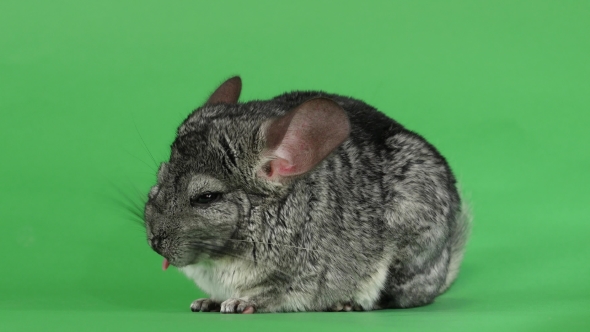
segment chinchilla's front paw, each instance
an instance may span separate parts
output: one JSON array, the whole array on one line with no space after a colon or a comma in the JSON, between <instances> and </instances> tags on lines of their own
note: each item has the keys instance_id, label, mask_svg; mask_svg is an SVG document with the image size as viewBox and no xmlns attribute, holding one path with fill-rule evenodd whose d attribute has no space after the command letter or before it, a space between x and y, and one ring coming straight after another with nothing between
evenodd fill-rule
<instances>
[{"instance_id":1,"label":"chinchilla's front paw","mask_svg":"<svg viewBox=\"0 0 590 332\"><path fill-rule=\"evenodd\" d=\"M206 298L202 298L196 300L192 302L190 307L192 312L210 312L208 311L214 312L218 312L221 310L221 306L220 302L216 301Z\"/></svg>"},{"instance_id":2,"label":"chinchilla's front paw","mask_svg":"<svg viewBox=\"0 0 590 332\"><path fill-rule=\"evenodd\" d=\"M252 301L247 300L238 298L231 298L221 303L221 313L242 313L247 314L256 312L256 304Z\"/></svg>"}]
</instances>

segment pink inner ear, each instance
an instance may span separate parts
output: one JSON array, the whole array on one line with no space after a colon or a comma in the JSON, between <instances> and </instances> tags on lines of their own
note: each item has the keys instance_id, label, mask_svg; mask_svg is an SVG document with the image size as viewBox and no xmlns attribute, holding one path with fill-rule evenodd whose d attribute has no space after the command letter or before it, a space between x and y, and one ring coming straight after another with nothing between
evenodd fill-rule
<instances>
[{"instance_id":1,"label":"pink inner ear","mask_svg":"<svg viewBox=\"0 0 590 332\"><path fill-rule=\"evenodd\" d=\"M275 178L278 176L286 176L299 174L296 166L290 163L286 160L282 158L278 158L270 161L270 173L268 174L269 178Z\"/></svg>"},{"instance_id":2,"label":"pink inner ear","mask_svg":"<svg viewBox=\"0 0 590 332\"><path fill-rule=\"evenodd\" d=\"M318 98L307 101L285 115L273 121L267 129L267 143L272 153L270 165L270 171L267 175L270 180L280 180L285 177L299 175L307 172L312 169L335 149L348 137L350 130L349 120L345 112L338 104L331 100L323 98Z\"/></svg>"}]
</instances>

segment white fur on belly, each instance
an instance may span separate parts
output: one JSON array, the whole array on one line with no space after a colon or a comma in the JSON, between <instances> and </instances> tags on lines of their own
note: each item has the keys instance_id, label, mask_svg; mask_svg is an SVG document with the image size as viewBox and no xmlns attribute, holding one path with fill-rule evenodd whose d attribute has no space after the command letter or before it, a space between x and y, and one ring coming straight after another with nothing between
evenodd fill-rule
<instances>
[{"instance_id":1,"label":"white fur on belly","mask_svg":"<svg viewBox=\"0 0 590 332\"><path fill-rule=\"evenodd\" d=\"M239 293L238 288L241 285L247 284L252 281L256 280L256 271L250 267L248 263L237 261L204 261L193 265L189 265L179 269L189 278L193 280L199 288L209 295L211 299L218 301L223 301L230 298L238 298L244 295Z\"/></svg>"}]
</instances>

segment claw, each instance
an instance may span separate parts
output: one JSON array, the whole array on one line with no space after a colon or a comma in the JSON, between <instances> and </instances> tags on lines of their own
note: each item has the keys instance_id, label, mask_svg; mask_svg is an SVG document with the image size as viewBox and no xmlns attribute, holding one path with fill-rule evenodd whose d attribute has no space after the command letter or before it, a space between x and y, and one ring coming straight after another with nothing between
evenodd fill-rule
<instances>
[{"instance_id":1,"label":"claw","mask_svg":"<svg viewBox=\"0 0 590 332\"><path fill-rule=\"evenodd\" d=\"M328 307L328 311L340 312L343 311L347 312L354 311L364 311L364 309L359 305L352 302L346 302L344 303L338 303L329 308Z\"/></svg>"}]
</instances>

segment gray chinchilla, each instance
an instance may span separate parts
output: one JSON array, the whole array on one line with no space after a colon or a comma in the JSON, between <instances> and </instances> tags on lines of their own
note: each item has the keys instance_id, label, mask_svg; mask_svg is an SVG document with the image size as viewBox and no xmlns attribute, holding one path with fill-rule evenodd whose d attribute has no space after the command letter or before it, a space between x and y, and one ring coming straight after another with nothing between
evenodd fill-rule
<instances>
[{"instance_id":1,"label":"gray chinchilla","mask_svg":"<svg viewBox=\"0 0 590 332\"><path fill-rule=\"evenodd\" d=\"M150 246L164 257L164 269L170 264L179 268L211 297L194 301L191 306L192 311L263 312L366 310L415 307L428 304L448 288L457 276L469 227L469 214L461 205L455 179L444 157L424 139L360 100L322 92L290 92L265 101L238 102L242 85L240 77L233 77L222 84L203 106L194 111L180 126L171 148L170 161L161 164L155 185L150 191L145 210L145 223Z\"/></svg>"}]
</instances>

